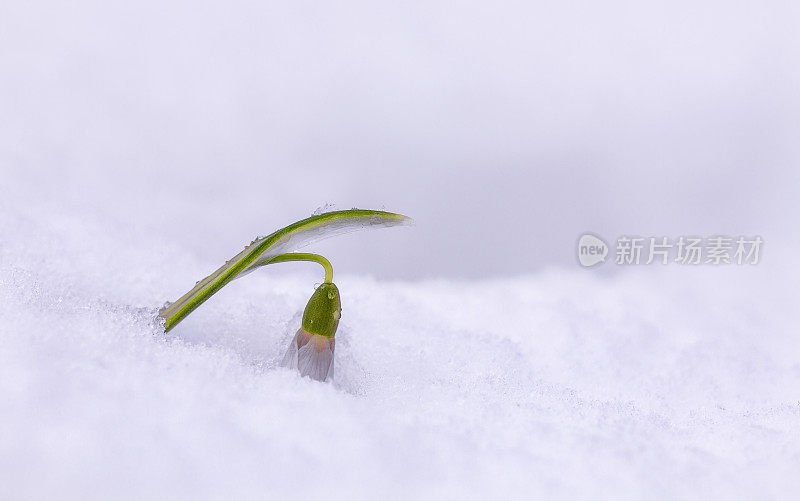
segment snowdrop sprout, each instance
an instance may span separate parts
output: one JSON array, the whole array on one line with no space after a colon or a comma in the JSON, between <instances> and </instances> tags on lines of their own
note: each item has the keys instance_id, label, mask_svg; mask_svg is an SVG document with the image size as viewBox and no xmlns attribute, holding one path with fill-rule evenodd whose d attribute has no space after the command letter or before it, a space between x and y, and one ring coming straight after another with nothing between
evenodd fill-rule
<instances>
[{"instance_id":1,"label":"snowdrop sprout","mask_svg":"<svg viewBox=\"0 0 800 501\"><path fill-rule=\"evenodd\" d=\"M292 224L265 237L259 237L212 274L197 283L195 287L175 302L166 304L157 316L162 320L166 333L196 308L229 282L265 265L293 261L307 261L319 263L325 269L325 281L313 293L305 308L301 326L292 340L282 362L283 366L298 370L301 375L320 381L332 380L334 369L333 356L335 345L334 338L341 315L341 304L339 290L332 281L333 270L329 261L321 255L306 253L294 253L289 251L320 239L362 228L382 227L413 224L413 220L403 215L380 211L354 209L319 214Z\"/></svg>"}]
</instances>

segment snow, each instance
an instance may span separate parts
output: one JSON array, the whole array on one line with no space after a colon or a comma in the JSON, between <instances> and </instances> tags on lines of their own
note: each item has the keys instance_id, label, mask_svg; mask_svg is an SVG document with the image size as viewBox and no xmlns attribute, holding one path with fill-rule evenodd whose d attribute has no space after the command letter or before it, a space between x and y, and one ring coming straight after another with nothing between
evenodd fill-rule
<instances>
[{"instance_id":1,"label":"snow","mask_svg":"<svg viewBox=\"0 0 800 501\"><path fill-rule=\"evenodd\" d=\"M800 381L799 342L791 319L794 276L764 267L664 271L648 267L608 276L579 268L555 268L520 277L474 280L389 281L354 275L334 276L343 298L343 316L337 339L335 384L317 383L278 365L299 322L299 313L321 277L312 269L281 275L266 268L232 283L165 336L152 320L162 301L175 298L220 263L193 259L190 252L125 224L92 217L4 205L0 219L0 319L3 325L0 340L0 499L61 498L325 498L344 499L577 497L582 498L794 498L800 491Z\"/></svg>"}]
</instances>

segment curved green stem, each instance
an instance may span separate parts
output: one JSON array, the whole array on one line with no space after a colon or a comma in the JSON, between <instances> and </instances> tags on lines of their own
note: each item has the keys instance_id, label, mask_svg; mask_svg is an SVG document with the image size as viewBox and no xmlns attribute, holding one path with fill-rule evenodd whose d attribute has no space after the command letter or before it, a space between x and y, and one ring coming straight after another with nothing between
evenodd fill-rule
<instances>
[{"instance_id":1,"label":"curved green stem","mask_svg":"<svg viewBox=\"0 0 800 501\"><path fill-rule=\"evenodd\" d=\"M325 283L331 283L333 271L330 262L324 257L318 254L306 253L286 253L274 257L268 260L265 264L270 264L283 262L302 261L308 261L315 262L323 266L325 273Z\"/></svg>"}]
</instances>

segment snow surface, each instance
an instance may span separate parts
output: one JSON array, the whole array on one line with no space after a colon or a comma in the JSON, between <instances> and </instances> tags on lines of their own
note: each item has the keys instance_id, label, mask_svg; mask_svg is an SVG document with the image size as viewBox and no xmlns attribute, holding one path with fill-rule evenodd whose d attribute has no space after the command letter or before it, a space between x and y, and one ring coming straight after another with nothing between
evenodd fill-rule
<instances>
[{"instance_id":1,"label":"snow surface","mask_svg":"<svg viewBox=\"0 0 800 501\"><path fill-rule=\"evenodd\" d=\"M800 489L800 348L793 318L796 276L771 272L768 267L688 270L645 268L608 276L575 267L515 278L475 281L386 282L358 276L335 276L343 297L343 316L336 349L336 383L324 385L277 366L299 322L298 314L321 276L311 264L307 273L282 275L267 268L230 284L166 336L151 321L163 300L173 300L220 263L194 260L191 253L129 226L106 220L4 205L0 214L0 417L0 499L332 498L339 499L463 498L467 499L594 498L796 498Z\"/></svg>"}]
</instances>

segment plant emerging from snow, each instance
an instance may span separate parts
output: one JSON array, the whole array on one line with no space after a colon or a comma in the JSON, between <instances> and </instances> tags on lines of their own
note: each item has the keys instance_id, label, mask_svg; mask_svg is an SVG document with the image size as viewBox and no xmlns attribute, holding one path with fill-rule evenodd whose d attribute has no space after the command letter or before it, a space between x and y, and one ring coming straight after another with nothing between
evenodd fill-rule
<instances>
[{"instance_id":1,"label":"plant emerging from snow","mask_svg":"<svg viewBox=\"0 0 800 501\"><path fill-rule=\"evenodd\" d=\"M384 227L413 224L413 220L403 215L381 211L353 209L320 214L296 222L265 237L259 237L216 271L196 284L194 288L173 303L168 303L159 313L166 332L170 330L195 309L229 282L265 265L293 261L310 261L319 263L326 270L325 282L316 289L305 308L301 326L292 340L281 365L296 369L303 375L321 381L333 378L333 356L335 344L335 335L341 315L341 301L338 289L332 281L332 266L325 257L315 254L291 252L324 238L364 228Z\"/></svg>"}]
</instances>

